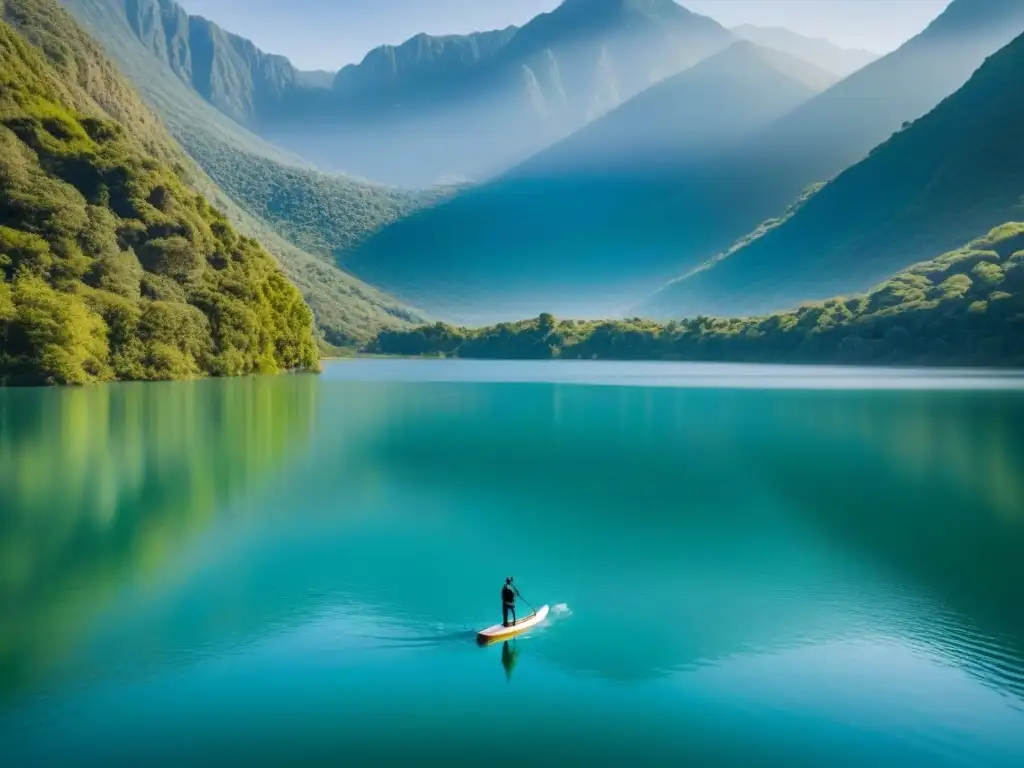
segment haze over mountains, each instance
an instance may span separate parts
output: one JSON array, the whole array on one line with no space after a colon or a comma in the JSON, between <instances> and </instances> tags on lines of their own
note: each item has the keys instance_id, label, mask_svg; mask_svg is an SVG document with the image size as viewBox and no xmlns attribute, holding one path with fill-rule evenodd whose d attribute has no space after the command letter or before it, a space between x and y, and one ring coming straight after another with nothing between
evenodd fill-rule
<instances>
[{"instance_id":1,"label":"haze over mountains","mask_svg":"<svg viewBox=\"0 0 1024 768\"><path fill-rule=\"evenodd\" d=\"M672 284L635 310L643 316L752 315L781 310L805 301L864 291L930 254L943 252L990 228L1010 220L1024 220L1024 109L1021 76L1024 71L1024 34L987 60L964 87L819 191L786 222L708 268Z\"/></svg>"},{"instance_id":2,"label":"haze over mountains","mask_svg":"<svg viewBox=\"0 0 1024 768\"><path fill-rule=\"evenodd\" d=\"M283 57L269 55L204 19L189 16L173 0L67 0L71 4L105 2L122 6L116 13L125 17L137 38L198 93L226 115L327 170L341 171L383 182L417 186L478 177L507 166L563 136L660 79L693 64L735 40L733 35L711 19L691 13L670 0L570 0L521 27L463 36L433 37L421 34L399 46L383 46L371 51L360 64L344 67L326 89L321 74L299 72ZM94 24L95 33L103 35L102 22Z\"/></svg>"},{"instance_id":3,"label":"haze over mountains","mask_svg":"<svg viewBox=\"0 0 1024 768\"><path fill-rule=\"evenodd\" d=\"M693 14L670 0L570 0L521 27L462 37L432 38L422 34L396 48L383 47L370 52L361 64L340 70L330 96L292 101L279 113L263 112L254 122L262 133L327 167L394 183L424 185L447 179L476 179L501 170L604 113L660 79L684 69L729 44L734 36L711 19Z\"/></svg>"},{"instance_id":4,"label":"haze over mountains","mask_svg":"<svg viewBox=\"0 0 1024 768\"><path fill-rule=\"evenodd\" d=\"M660 231L650 229L643 219L688 170L701 162L708 151L723 150L760 129L816 94L815 87L832 76L786 55L741 40L690 69L665 80L510 172L500 182L467 191L453 200L397 222L361 247L342 256L344 267L430 313L467 322L499 316L529 316L542 306L565 316L622 310L634 297L672 277L677 258ZM629 256L629 247L646 246L643 263Z\"/></svg>"},{"instance_id":5,"label":"haze over mountains","mask_svg":"<svg viewBox=\"0 0 1024 768\"><path fill-rule=\"evenodd\" d=\"M1009 0L955 0L941 16L904 46L851 75L727 150L707 153L683 171L668 155L662 159L669 172L643 166L594 177L586 172L549 175L534 161L490 183L467 190L452 200L397 222L342 259L354 273L424 307L462 322L486 322L550 311L568 316L616 316L630 307L621 303L629 293L650 291L673 270L677 276L702 263L765 220L782 213L809 184L828 180L862 158L906 122L921 117L968 80L981 63L1024 30L1024 4ZM714 120L718 104L695 113L695 120Z\"/></svg>"},{"instance_id":6,"label":"haze over mountains","mask_svg":"<svg viewBox=\"0 0 1024 768\"><path fill-rule=\"evenodd\" d=\"M94 33L111 39L106 20L126 23L138 42L168 66L179 78L223 114L325 170L340 171L378 181L415 186L483 178L507 168L618 105L661 78L686 68L739 38L713 21L689 12L671 0L572 0L522 26L468 35L437 36L417 35L401 45L373 48L359 64L346 66L335 74L300 72L285 58L260 51L252 43L182 9L172 0L65 0L81 16L91 16ZM853 66L842 57L860 61L864 55L779 30L741 29L744 36L772 38L770 46L842 76Z\"/></svg>"},{"instance_id":7,"label":"haze over mountains","mask_svg":"<svg viewBox=\"0 0 1024 768\"><path fill-rule=\"evenodd\" d=\"M797 58L745 41L738 41L696 65L662 81L511 170L505 177L560 177L567 173L602 175L612 171L624 175L676 172L704 156L721 151L796 107L837 81L839 77Z\"/></svg>"}]
</instances>

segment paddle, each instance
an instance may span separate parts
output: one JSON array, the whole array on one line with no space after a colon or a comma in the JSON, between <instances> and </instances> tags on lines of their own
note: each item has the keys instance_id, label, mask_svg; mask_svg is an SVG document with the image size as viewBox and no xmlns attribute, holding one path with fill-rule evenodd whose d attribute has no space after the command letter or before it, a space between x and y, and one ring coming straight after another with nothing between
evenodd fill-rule
<instances>
[{"instance_id":1,"label":"paddle","mask_svg":"<svg viewBox=\"0 0 1024 768\"><path fill-rule=\"evenodd\" d=\"M516 595L521 599L527 604L527 606L531 608L532 614L530 615L536 615L537 611L521 594L518 587L514 587Z\"/></svg>"}]
</instances>

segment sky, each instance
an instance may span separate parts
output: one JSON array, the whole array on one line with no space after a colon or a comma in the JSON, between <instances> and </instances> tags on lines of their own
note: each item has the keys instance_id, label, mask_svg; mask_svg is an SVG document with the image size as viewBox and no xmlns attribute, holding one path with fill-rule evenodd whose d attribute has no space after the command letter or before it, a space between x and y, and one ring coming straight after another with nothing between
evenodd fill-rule
<instances>
[{"instance_id":1,"label":"sky","mask_svg":"<svg viewBox=\"0 0 1024 768\"><path fill-rule=\"evenodd\" d=\"M382 44L397 44L422 31L431 34L460 34L524 23L534 16L557 6L561 0L178 0L190 13L203 15L232 32L252 40L264 51L285 55L299 68L333 70L362 59L367 51ZM950 0L680 0L687 9L712 17L729 28L742 23L786 27L801 34L827 38L838 44L886 53L920 31L949 4Z\"/></svg>"}]
</instances>

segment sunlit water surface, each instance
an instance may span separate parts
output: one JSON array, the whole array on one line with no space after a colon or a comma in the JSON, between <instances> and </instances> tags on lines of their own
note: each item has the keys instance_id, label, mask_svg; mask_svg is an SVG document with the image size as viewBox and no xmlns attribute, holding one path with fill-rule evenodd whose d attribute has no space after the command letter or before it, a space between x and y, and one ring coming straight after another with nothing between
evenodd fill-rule
<instances>
[{"instance_id":1,"label":"sunlit water surface","mask_svg":"<svg viewBox=\"0 0 1024 768\"><path fill-rule=\"evenodd\" d=\"M0 390L0 760L6 765L448 764L731 765L1024 765L1024 379L1007 374L644 364L367 361L330 363L323 375L55 390ZM477 648L473 631L500 620L499 585L511 573L531 604L553 606L544 625L508 645Z\"/></svg>"}]
</instances>

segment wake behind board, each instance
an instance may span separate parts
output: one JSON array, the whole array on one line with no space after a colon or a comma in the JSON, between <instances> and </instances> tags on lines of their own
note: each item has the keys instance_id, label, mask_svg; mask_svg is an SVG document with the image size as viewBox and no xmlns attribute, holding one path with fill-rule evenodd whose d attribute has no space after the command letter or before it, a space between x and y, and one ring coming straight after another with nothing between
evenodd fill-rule
<instances>
[{"instance_id":1,"label":"wake behind board","mask_svg":"<svg viewBox=\"0 0 1024 768\"><path fill-rule=\"evenodd\" d=\"M549 613L549 605L544 605L531 615L517 620L514 624L507 627L500 623L481 631L477 634L477 641L482 644L498 641L517 635L541 623Z\"/></svg>"}]
</instances>

